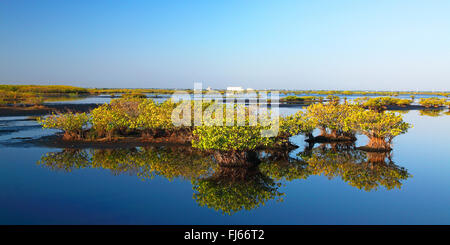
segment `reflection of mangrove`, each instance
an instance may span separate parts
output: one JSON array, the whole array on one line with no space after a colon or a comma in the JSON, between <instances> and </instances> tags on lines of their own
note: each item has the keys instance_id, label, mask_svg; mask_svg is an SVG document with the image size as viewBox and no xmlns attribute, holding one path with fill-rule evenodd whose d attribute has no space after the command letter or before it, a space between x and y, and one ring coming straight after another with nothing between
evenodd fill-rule
<instances>
[{"instance_id":1,"label":"reflection of mangrove","mask_svg":"<svg viewBox=\"0 0 450 245\"><path fill-rule=\"evenodd\" d=\"M52 170L62 170L70 173L73 169L77 169L86 168L91 166L90 161L90 156L88 151L81 150L77 149L65 149L60 152L53 152L47 153L41 157L40 162L39 160L37 164L45 166Z\"/></svg>"},{"instance_id":2,"label":"reflection of mangrove","mask_svg":"<svg viewBox=\"0 0 450 245\"><path fill-rule=\"evenodd\" d=\"M209 172L214 166L214 162L211 157L187 147L147 147L143 148L115 149L80 150L68 149L58 152L48 153L42 157L38 163L54 170L72 171L72 169L87 168L101 168L110 170L116 175L126 173L144 178L151 178L155 175L163 176L170 180L177 177L182 177L188 179L196 178Z\"/></svg>"},{"instance_id":3,"label":"reflection of mangrove","mask_svg":"<svg viewBox=\"0 0 450 245\"><path fill-rule=\"evenodd\" d=\"M305 179L312 175L321 175L326 176L330 179L339 177L350 185L366 191L376 190L380 185L389 190L401 187L404 180L408 179L410 175L407 170L394 164L391 159L390 153L386 152L366 152L355 149L351 150L335 150L338 148L345 148L350 146L335 146L335 148L329 147L322 145L322 146L299 153L300 158L287 161L277 162L263 161L260 167L262 172L268 176L277 180L284 179L288 180L301 179Z\"/></svg>"},{"instance_id":4,"label":"reflection of mangrove","mask_svg":"<svg viewBox=\"0 0 450 245\"><path fill-rule=\"evenodd\" d=\"M307 163L296 158L292 158L288 154L280 152L270 152L261 157L261 164L259 165L260 171L271 178L275 180L280 180L284 179L288 181L299 179L306 179L310 176L307 171Z\"/></svg>"},{"instance_id":5,"label":"reflection of mangrove","mask_svg":"<svg viewBox=\"0 0 450 245\"><path fill-rule=\"evenodd\" d=\"M201 206L205 206L226 214L232 214L241 210L249 210L257 208L273 200L282 200L284 193L279 191L282 181L305 180L310 176L317 175L322 175L331 179L338 177L352 186L367 191L375 190L379 187L384 187L388 190L401 187L403 182L411 176L407 170L394 164L391 160L390 152L367 152L356 149L354 144L346 144L335 143L323 144L314 148L308 148L294 156L288 152L278 151L268 151L228 152L214 151L207 153L188 147L171 147L165 146L122 149L104 149L86 150L66 149L60 152L50 153L43 156L38 163L54 170L72 171L73 169L88 168L101 168L110 170L114 175L123 174L138 176L144 179L161 176L170 180L180 177L191 181L194 191L193 198Z\"/></svg>"},{"instance_id":6,"label":"reflection of mangrove","mask_svg":"<svg viewBox=\"0 0 450 245\"><path fill-rule=\"evenodd\" d=\"M370 152L366 153L358 150L346 151L336 151L326 148L317 148L311 156L302 158L308 163L308 170L313 175L323 175L329 178L339 177L344 181L355 187L368 191L372 190L376 190L378 186L383 186L388 190L401 187L402 181L407 179L410 176L405 169L394 164L390 159L390 154L386 152Z\"/></svg>"},{"instance_id":7,"label":"reflection of mangrove","mask_svg":"<svg viewBox=\"0 0 450 245\"><path fill-rule=\"evenodd\" d=\"M235 166L250 167L254 165L259 163L259 159L257 153L254 151L219 151L217 150L212 152L215 160L219 165L220 166L229 166L227 167Z\"/></svg>"},{"instance_id":8,"label":"reflection of mangrove","mask_svg":"<svg viewBox=\"0 0 450 245\"><path fill-rule=\"evenodd\" d=\"M411 176L405 168L397 166L393 163L388 152L366 152L355 149L351 145L335 144L324 144L312 149L307 149L294 158L282 153L258 153L254 152L245 157L247 161L236 164L226 155L216 152L212 155L207 155L189 148L154 147L106 150L81 150L67 149L60 152L49 153L43 156L38 163L54 170L72 171L73 169L88 168L101 168L110 170L116 175L125 173L143 178L151 178L156 175L162 176L170 180L177 177L204 182L224 183L228 180L228 184L247 181L254 184L255 177L269 181L261 176L267 176L274 180L285 180L306 179L312 175L323 175L332 178L339 177L352 186L369 191L377 189L378 185L389 189L400 188L403 181ZM262 172L253 172L256 168ZM198 177L208 177L199 180ZM238 157L239 162L244 158Z\"/></svg>"},{"instance_id":9,"label":"reflection of mangrove","mask_svg":"<svg viewBox=\"0 0 450 245\"><path fill-rule=\"evenodd\" d=\"M420 110L419 113L420 116L427 116L434 117L438 117L442 115L441 112L443 112L443 110L435 109L428 109L424 110Z\"/></svg>"},{"instance_id":10,"label":"reflection of mangrove","mask_svg":"<svg viewBox=\"0 0 450 245\"><path fill-rule=\"evenodd\" d=\"M281 200L284 194L278 191L281 184L276 182L272 179L261 173L258 166L245 167L231 166L221 166L209 177L200 178L193 181L193 189L195 192L193 197L199 205L206 206L215 210L220 211L224 214L232 214L241 210L251 210L265 204L266 202L274 199Z\"/></svg>"}]
</instances>

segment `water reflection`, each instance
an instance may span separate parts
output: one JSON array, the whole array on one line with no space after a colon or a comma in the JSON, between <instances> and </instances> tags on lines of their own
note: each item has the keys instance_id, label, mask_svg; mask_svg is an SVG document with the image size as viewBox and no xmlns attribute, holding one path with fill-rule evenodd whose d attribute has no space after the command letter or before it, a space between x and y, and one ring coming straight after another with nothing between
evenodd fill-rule
<instances>
[{"instance_id":1,"label":"water reflection","mask_svg":"<svg viewBox=\"0 0 450 245\"><path fill-rule=\"evenodd\" d=\"M377 190L378 187L382 186L389 190L396 188L401 188L403 181L411 177L405 168L399 166L394 163L389 152L365 152L354 149L352 146L330 146L322 145L311 150L300 154L302 158L307 164L306 171L312 175L321 175L326 176L330 179L338 177L353 187L367 191Z\"/></svg>"},{"instance_id":2,"label":"water reflection","mask_svg":"<svg viewBox=\"0 0 450 245\"><path fill-rule=\"evenodd\" d=\"M214 171L215 165L212 157L196 151L189 147L138 147L140 148L116 149L65 149L59 152L54 152L45 154L38 163L53 170L61 170L69 172L74 169L87 168L101 168L110 170L114 175L125 174L134 175L144 179L150 179L156 176L162 176L170 180L176 178L193 179Z\"/></svg>"},{"instance_id":3,"label":"water reflection","mask_svg":"<svg viewBox=\"0 0 450 245\"><path fill-rule=\"evenodd\" d=\"M424 109L418 110L420 116L437 117L446 115L450 115L450 110L446 109L438 108L431 108L427 109ZM411 112L411 110L391 110L396 113L405 115Z\"/></svg>"},{"instance_id":4,"label":"water reflection","mask_svg":"<svg viewBox=\"0 0 450 245\"><path fill-rule=\"evenodd\" d=\"M199 205L208 207L226 214L232 214L241 210L251 210L263 205L268 201L273 199L280 200L284 193L279 191L280 183L263 174L257 166L250 167L248 166L243 167L235 166L219 166L217 170L211 176L204 178L200 178L192 182L194 193L193 197Z\"/></svg>"},{"instance_id":5,"label":"water reflection","mask_svg":"<svg viewBox=\"0 0 450 245\"><path fill-rule=\"evenodd\" d=\"M392 162L390 153L364 152L357 149L354 145L336 144L323 144L316 147L306 147L305 150L293 156L288 152L242 152L234 153L212 152L206 153L198 151L190 147L153 146L124 149L67 149L57 152L48 153L42 156L38 164L53 170L58 170L70 172L75 169L88 168L96 168L109 169L113 175L125 174L136 176L142 179L150 179L157 175L170 180L181 178L191 181L194 193L193 198L199 205L210 208L225 214L231 214L243 210L249 210L257 208L272 200L282 201L285 194L279 190L281 185L293 180L306 180L309 176L322 175L330 179L339 178L351 186L366 191L372 191L382 187L388 190L401 187L403 182L411 176L405 168L398 166Z\"/></svg>"},{"instance_id":6,"label":"water reflection","mask_svg":"<svg viewBox=\"0 0 450 245\"><path fill-rule=\"evenodd\" d=\"M420 110L419 113L420 116L424 116L437 117L448 114L448 112L443 111L445 110L437 109L426 109L424 110Z\"/></svg>"}]
</instances>

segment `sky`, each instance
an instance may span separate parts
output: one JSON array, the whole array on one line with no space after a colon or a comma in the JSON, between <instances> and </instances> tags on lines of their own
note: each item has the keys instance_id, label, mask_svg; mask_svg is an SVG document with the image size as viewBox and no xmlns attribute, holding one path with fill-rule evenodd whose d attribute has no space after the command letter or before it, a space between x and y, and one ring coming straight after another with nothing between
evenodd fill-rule
<instances>
[{"instance_id":1,"label":"sky","mask_svg":"<svg viewBox=\"0 0 450 245\"><path fill-rule=\"evenodd\" d=\"M450 0L378 0L369 1L355 0L275 1L256 0L154 1L74 0L70 1L28 0L1 0L0 5L0 84L62 84L86 87L167 88L193 88L194 82L202 82L204 87L223 88L230 86L259 89L328 89L351 90L424 90L433 91L450 90Z\"/></svg>"}]
</instances>

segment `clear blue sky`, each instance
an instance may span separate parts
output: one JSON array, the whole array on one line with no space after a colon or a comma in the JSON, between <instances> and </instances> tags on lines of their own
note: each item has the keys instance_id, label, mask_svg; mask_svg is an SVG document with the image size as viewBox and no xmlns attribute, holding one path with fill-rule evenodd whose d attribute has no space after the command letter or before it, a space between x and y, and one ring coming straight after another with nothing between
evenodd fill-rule
<instances>
[{"instance_id":1,"label":"clear blue sky","mask_svg":"<svg viewBox=\"0 0 450 245\"><path fill-rule=\"evenodd\" d=\"M68 84L89 87L140 87L193 88L193 82L203 82L206 87L221 88L235 85L254 88L303 89L439 90L450 90L450 1L416 0L338 1L333 0L295 1L232 0L178 1L102 1L62 0L46 1L1 0L0 5L0 83L47 84Z\"/></svg>"}]
</instances>

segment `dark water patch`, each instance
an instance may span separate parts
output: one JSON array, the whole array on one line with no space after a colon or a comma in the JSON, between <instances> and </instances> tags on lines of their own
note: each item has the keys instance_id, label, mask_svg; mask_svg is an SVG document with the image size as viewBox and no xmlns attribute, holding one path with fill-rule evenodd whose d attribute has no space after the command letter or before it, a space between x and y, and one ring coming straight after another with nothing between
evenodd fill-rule
<instances>
[{"instance_id":1,"label":"dark water patch","mask_svg":"<svg viewBox=\"0 0 450 245\"><path fill-rule=\"evenodd\" d=\"M49 104L42 108L32 108L10 107L0 107L0 117L5 116L40 116L60 111L87 112L99 106L101 104Z\"/></svg>"},{"instance_id":2,"label":"dark water patch","mask_svg":"<svg viewBox=\"0 0 450 245\"><path fill-rule=\"evenodd\" d=\"M4 135L13 133L18 132L29 130L32 130L41 128L41 126L39 125L29 125L25 126L14 126L8 127L8 126L0 128L0 135Z\"/></svg>"},{"instance_id":3,"label":"dark water patch","mask_svg":"<svg viewBox=\"0 0 450 245\"><path fill-rule=\"evenodd\" d=\"M36 118L34 117L30 117L28 118L9 119L6 119L0 118L0 123L6 122L4 123L17 122L21 122L36 121Z\"/></svg>"},{"instance_id":4,"label":"dark water patch","mask_svg":"<svg viewBox=\"0 0 450 245\"><path fill-rule=\"evenodd\" d=\"M7 129L0 129L0 135L5 134L16 132L20 131L19 130Z\"/></svg>"},{"instance_id":5,"label":"dark water patch","mask_svg":"<svg viewBox=\"0 0 450 245\"><path fill-rule=\"evenodd\" d=\"M136 138L132 137L128 138L123 138L119 140L115 141L73 141L63 140L61 132L56 134L50 135L37 138L27 138L21 141L11 142L0 142L1 145L12 147L31 147L29 146L52 148L62 148L85 149L91 148L94 149L117 149L133 147L158 146L173 146L182 147L189 146L190 148L190 143L178 143L156 142L146 142L141 140L141 138Z\"/></svg>"}]
</instances>

